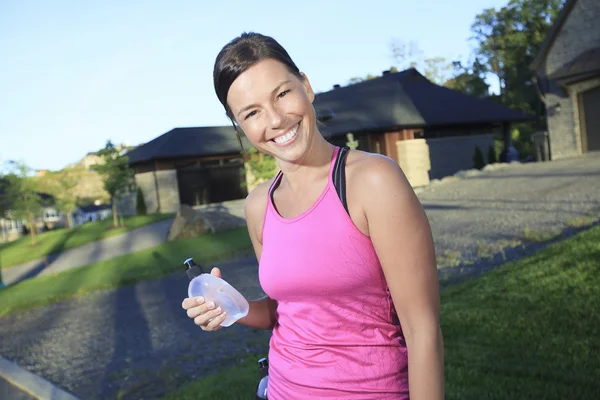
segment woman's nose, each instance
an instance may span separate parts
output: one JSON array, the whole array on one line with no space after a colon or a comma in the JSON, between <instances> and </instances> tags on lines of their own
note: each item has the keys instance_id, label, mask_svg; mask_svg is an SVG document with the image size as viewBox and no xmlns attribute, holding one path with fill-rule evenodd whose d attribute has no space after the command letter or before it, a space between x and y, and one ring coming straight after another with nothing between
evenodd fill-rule
<instances>
[{"instance_id":1,"label":"woman's nose","mask_svg":"<svg viewBox=\"0 0 600 400\"><path fill-rule=\"evenodd\" d=\"M285 119L284 113L279 109L277 107L273 107L268 111L270 127L272 129L278 129L282 127Z\"/></svg>"}]
</instances>

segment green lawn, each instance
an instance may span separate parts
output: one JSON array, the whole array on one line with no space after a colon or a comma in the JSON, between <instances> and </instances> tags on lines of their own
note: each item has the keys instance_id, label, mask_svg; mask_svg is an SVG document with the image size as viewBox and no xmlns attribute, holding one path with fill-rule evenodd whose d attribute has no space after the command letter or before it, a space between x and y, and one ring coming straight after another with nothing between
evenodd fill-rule
<instances>
[{"instance_id":1,"label":"green lawn","mask_svg":"<svg viewBox=\"0 0 600 400\"><path fill-rule=\"evenodd\" d=\"M537 254L492 271L480 278L447 288L443 291L441 317L445 346L446 372L446 398L459 400L561 399L596 400L600 391L600 274L600 225L590 230L551 246ZM256 363L253 358L244 364L224 369L213 375L190 384L166 396L168 400L199 399L217 399L240 400L250 398L258 379Z\"/></svg>"},{"instance_id":2,"label":"green lawn","mask_svg":"<svg viewBox=\"0 0 600 400\"><path fill-rule=\"evenodd\" d=\"M144 216L135 216L123 218L125 227L113 229L113 219L88 223L72 229L59 229L43 233L37 236L38 243L32 247L30 236L22 237L15 241L3 244L0 244L0 268L6 268L20 264L29 261L34 260L91 242L112 236L121 234L148 224L173 217L173 214L152 214Z\"/></svg>"},{"instance_id":3,"label":"green lawn","mask_svg":"<svg viewBox=\"0 0 600 400\"><path fill-rule=\"evenodd\" d=\"M141 280L155 278L179 271L184 274L185 268L182 262L189 257L193 257L199 262L205 262L228 258L252 248L246 227L213 234L206 234L196 238L188 238L165 243L150 249L67 271L54 275L36 277L8 287L0 291L0 316L16 311L45 305L100 290L112 289Z\"/></svg>"}]
</instances>

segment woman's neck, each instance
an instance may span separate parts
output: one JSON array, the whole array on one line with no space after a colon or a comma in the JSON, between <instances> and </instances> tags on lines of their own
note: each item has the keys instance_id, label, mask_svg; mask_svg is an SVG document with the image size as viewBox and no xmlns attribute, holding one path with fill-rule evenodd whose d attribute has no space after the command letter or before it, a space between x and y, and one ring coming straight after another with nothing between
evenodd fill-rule
<instances>
[{"instance_id":1,"label":"woman's neck","mask_svg":"<svg viewBox=\"0 0 600 400\"><path fill-rule=\"evenodd\" d=\"M296 163L278 162L278 166L282 170L286 182L293 192L298 192L310 185L322 176L324 172L328 175L334 147L334 146L323 138L321 134L317 132L313 137L314 139L310 145L305 156L300 162Z\"/></svg>"}]
</instances>

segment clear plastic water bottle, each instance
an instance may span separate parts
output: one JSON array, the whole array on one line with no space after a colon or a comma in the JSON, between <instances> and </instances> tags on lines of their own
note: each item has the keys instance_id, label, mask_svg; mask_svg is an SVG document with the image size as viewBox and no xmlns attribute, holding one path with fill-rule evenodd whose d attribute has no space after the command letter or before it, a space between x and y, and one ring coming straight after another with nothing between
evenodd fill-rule
<instances>
[{"instance_id":1,"label":"clear plastic water bottle","mask_svg":"<svg viewBox=\"0 0 600 400\"><path fill-rule=\"evenodd\" d=\"M186 273L190 279L188 290L188 297L204 296L206 302L214 302L217 307L221 307L222 311L228 313L225 319L220 326L228 327L241 318L247 315L249 310L249 303L237 290L224 280L208 273L205 273L200 266L194 262L193 258L188 258L184 263L187 267Z\"/></svg>"},{"instance_id":2,"label":"clear plastic water bottle","mask_svg":"<svg viewBox=\"0 0 600 400\"><path fill-rule=\"evenodd\" d=\"M268 383L268 361L266 358L262 358L258 361L259 363L259 373L261 378L257 386L257 390L255 400L263 400L268 399L267 395Z\"/></svg>"}]
</instances>

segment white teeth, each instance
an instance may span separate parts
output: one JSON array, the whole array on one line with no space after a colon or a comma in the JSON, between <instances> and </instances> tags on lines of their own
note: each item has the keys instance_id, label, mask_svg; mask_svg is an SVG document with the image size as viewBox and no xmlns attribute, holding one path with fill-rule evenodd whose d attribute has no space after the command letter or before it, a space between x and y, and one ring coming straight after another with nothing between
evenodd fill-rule
<instances>
[{"instance_id":1,"label":"white teeth","mask_svg":"<svg viewBox=\"0 0 600 400\"><path fill-rule=\"evenodd\" d=\"M279 144L284 144L288 142L296 135L299 124L298 126L297 124L294 128L284 135L278 137L274 139L275 142Z\"/></svg>"}]
</instances>

